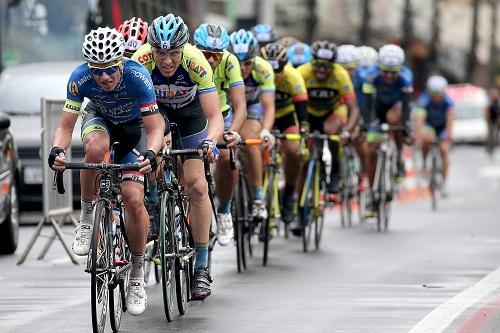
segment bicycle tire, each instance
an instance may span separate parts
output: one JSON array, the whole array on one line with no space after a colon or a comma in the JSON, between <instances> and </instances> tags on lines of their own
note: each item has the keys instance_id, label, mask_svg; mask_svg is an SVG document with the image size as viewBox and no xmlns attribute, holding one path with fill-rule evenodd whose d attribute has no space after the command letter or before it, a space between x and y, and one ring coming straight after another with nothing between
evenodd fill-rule
<instances>
[{"instance_id":1,"label":"bicycle tire","mask_svg":"<svg viewBox=\"0 0 500 333\"><path fill-rule=\"evenodd\" d=\"M175 283L175 254L173 230L172 226L174 225L175 216L171 198L167 191L161 194L160 203L160 226L159 249L162 289L163 303L165 316L168 322L172 321L174 317L174 305Z\"/></svg>"},{"instance_id":2,"label":"bicycle tire","mask_svg":"<svg viewBox=\"0 0 500 333\"><path fill-rule=\"evenodd\" d=\"M177 256L175 263L176 296L178 309L180 315L184 315L187 309L187 303L190 299L191 291L191 282L194 272L194 264L192 256L185 260L181 256ZM175 234L177 238L177 249L194 249L194 244L189 227L186 212L187 210L185 206L180 213L180 219L175 221ZM179 202L176 203L179 207Z\"/></svg>"},{"instance_id":3,"label":"bicycle tire","mask_svg":"<svg viewBox=\"0 0 500 333\"><path fill-rule=\"evenodd\" d=\"M385 154L380 152L379 156L380 160L379 169L377 169L378 176L377 174L376 176L378 179L376 207L377 211L377 231L380 232L382 231L382 225L384 224L385 218L386 191L385 180L386 182L385 175Z\"/></svg>"},{"instance_id":4,"label":"bicycle tire","mask_svg":"<svg viewBox=\"0 0 500 333\"><path fill-rule=\"evenodd\" d=\"M129 280L131 264L131 253L126 240L123 229L124 225L121 221L114 221L114 223L120 223L119 227L117 226L115 235L110 233L109 241L111 252L111 259L114 265L118 261L122 262L124 268L120 271L116 271L113 274L115 280L114 284L110 284L109 302L110 320L111 329L115 332L118 332L121 323L122 313L126 310L125 299L127 292Z\"/></svg>"},{"instance_id":5,"label":"bicycle tire","mask_svg":"<svg viewBox=\"0 0 500 333\"><path fill-rule=\"evenodd\" d=\"M234 230L234 239L236 248L237 269L239 274L246 268L245 251L245 239L244 235L245 219L245 215L243 202L242 197L242 191L241 186L243 186L239 179L233 196L232 205L233 222Z\"/></svg>"},{"instance_id":6,"label":"bicycle tire","mask_svg":"<svg viewBox=\"0 0 500 333\"><path fill-rule=\"evenodd\" d=\"M326 183L325 168L323 163L319 163L319 182L318 186L319 190L318 196L319 194L318 201L317 214L315 224L315 246L316 250L319 250L321 239L324 226L324 217L326 204L325 200L326 192Z\"/></svg>"},{"instance_id":7,"label":"bicycle tire","mask_svg":"<svg viewBox=\"0 0 500 333\"><path fill-rule=\"evenodd\" d=\"M437 158L434 152L433 152L431 164L431 177L430 182L431 202L431 207L433 211L437 210L437 186L438 188L437 179L437 171L438 173Z\"/></svg>"},{"instance_id":8,"label":"bicycle tire","mask_svg":"<svg viewBox=\"0 0 500 333\"><path fill-rule=\"evenodd\" d=\"M302 229L302 240L303 252L308 252L312 231L312 215L314 207L313 199L313 192L310 190L313 188L314 176L314 170L316 162L315 160L311 160L308 165L304 188L305 193L303 193L304 198L303 203L300 210L300 218Z\"/></svg>"},{"instance_id":9,"label":"bicycle tire","mask_svg":"<svg viewBox=\"0 0 500 333\"><path fill-rule=\"evenodd\" d=\"M275 172L272 168L267 173L268 180L266 190L266 208L268 213L263 225L264 230L263 231L263 260L262 262L263 266L267 266L269 252L270 232L271 224L273 220L274 216L274 208L275 210L274 204L275 198L274 194Z\"/></svg>"},{"instance_id":10,"label":"bicycle tire","mask_svg":"<svg viewBox=\"0 0 500 333\"><path fill-rule=\"evenodd\" d=\"M109 291L108 284L110 276L109 268L110 252L109 254L108 221L110 214L104 201L100 200L96 204L95 210L94 225L89 255L90 261L91 285L91 303L92 327L94 333L103 333L105 328L107 311L109 298Z\"/></svg>"}]
</instances>

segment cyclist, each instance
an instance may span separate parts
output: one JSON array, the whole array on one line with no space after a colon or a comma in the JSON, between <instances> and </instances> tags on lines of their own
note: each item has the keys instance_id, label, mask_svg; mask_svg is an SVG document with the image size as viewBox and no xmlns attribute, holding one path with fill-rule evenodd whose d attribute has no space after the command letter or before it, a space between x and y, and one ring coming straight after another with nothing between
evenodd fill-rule
<instances>
[{"instance_id":1,"label":"cyclist","mask_svg":"<svg viewBox=\"0 0 500 333\"><path fill-rule=\"evenodd\" d=\"M350 137L357 125L359 117L359 112L352 83L348 73L341 65L335 63L337 55L337 47L334 43L324 40L314 41L311 47L313 58L309 63L302 65L298 69L304 79L308 93L308 115L311 132L316 130L330 135L339 133L344 138ZM329 142L329 146L332 157L330 177L328 188L329 194L337 194L339 190L340 171L339 164L339 146L337 142Z\"/></svg>"},{"instance_id":2,"label":"cyclist","mask_svg":"<svg viewBox=\"0 0 500 333\"><path fill-rule=\"evenodd\" d=\"M373 48L372 47L363 45L364 46L361 46L357 47L358 58L359 60L358 64L360 69L366 69L371 67L376 64L378 59L378 55L377 51Z\"/></svg>"},{"instance_id":3,"label":"cyclist","mask_svg":"<svg viewBox=\"0 0 500 333\"><path fill-rule=\"evenodd\" d=\"M133 17L133 18L125 21L121 24L118 30L123 36L125 40L125 49L124 56L130 58L135 51L145 43L146 43L148 30L148 25L145 21L140 18Z\"/></svg>"},{"instance_id":4,"label":"cyclist","mask_svg":"<svg viewBox=\"0 0 500 333\"><path fill-rule=\"evenodd\" d=\"M486 146L488 146L495 143L496 138L494 137L496 133L500 127L500 96L498 88L493 88L489 90L489 103L485 110L486 121L488 126L488 132ZM497 131L495 131L495 127L497 127Z\"/></svg>"},{"instance_id":5,"label":"cyclist","mask_svg":"<svg viewBox=\"0 0 500 333\"><path fill-rule=\"evenodd\" d=\"M201 143L209 145L210 162L216 161L219 153L215 143L222 135L224 125L218 97L213 80L213 73L210 65L200 51L188 43L189 37L188 28L181 17L170 14L164 16L159 16L150 24L148 32L148 43L144 44L132 57L143 64L151 74L160 111L167 118L178 125L178 131L177 136L172 138L175 148L197 148ZM212 280L209 273L208 264L208 244L211 219L211 205L208 195L208 187L204 176L204 164L197 156L184 159L183 166L183 179L186 190L190 198L190 206L191 224L195 249L195 268L192 298L198 300L204 299L211 294L210 284Z\"/></svg>"},{"instance_id":6,"label":"cyclist","mask_svg":"<svg viewBox=\"0 0 500 333\"><path fill-rule=\"evenodd\" d=\"M153 171L156 167L155 155L161 148L165 124L158 110L151 78L143 66L123 57L124 47L124 40L119 31L105 27L93 30L85 36L82 51L86 63L79 66L72 73L68 83L67 97L59 126L54 135L53 145L49 158L49 165L56 170L64 170L65 161L64 152L70 145L72 134L85 97L91 100L84 112L82 123L81 134L85 149L85 162L96 163L105 160L105 154L109 150L110 142L119 141L120 145L116 152L119 163L134 163L140 160L141 172L124 172L121 193L126 211L126 230L132 253L132 266L127 297L127 308L130 313L136 315L144 311L147 304L147 297L144 289L143 266L146 236L148 228L148 216L144 206L143 174ZM81 211L80 220L73 243L73 251L79 256L88 255L93 227L93 202L96 198L95 180L97 176L97 171L81 170Z\"/></svg>"},{"instance_id":7,"label":"cyclist","mask_svg":"<svg viewBox=\"0 0 500 333\"><path fill-rule=\"evenodd\" d=\"M368 124L377 123L387 123L390 125L403 125L408 127L410 108L409 103L411 94L413 91L413 74L410 69L403 65L405 59L405 55L402 48L393 44L387 44L379 49L378 64L371 69L364 80L362 89L365 96L365 106L363 110L365 114L363 118ZM369 148L369 161L367 170L370 183L370 187L373 183L376 164L376 153L380 143L381 137L379 131L371 129L367 136L367 141ZM394 133L395 142L397 147L398 171L397 177L401 179L404 175L404 165L402 159L402 149L403 141L410 144L409 133L408 129L402 132L398 132Z\"/></svg>"},{"instance_id":8,"label":"cyclist","mask_svg":"<svg viewBox=\"0 0 500 333\"><path fill-rule=\"evenodd\" d=\"M365 72L361 66L359 66L359 49L353 45L346 44L338 46L336 62L347 70L351 78L356 96L358 107L360 108L364 105L362 89L362 83ZM368 153L366 144L357 140L355 146L358 153L361 158L362 170L359 176L359 190L364 191L368 186L368 179L365 172L368 161ZM359 135L357 132L356 134L357 138Z\"/></svg>"},{"instance_id":9,"label":"cyclist","mask_svg":"<svg viewBox=\"0 0 500 333\"><path fill-rule=\"evenodd\" d=\"M307 119L307 92L303 78L297 70L288 64L287 52L286 48L277 43L271 43L260 49L262 57L270 63L274 70L276 87L275 104L276 111L274 127L278 129L281 133L299 133L299 124L303 131L307 133L309 126ZM283 163L285 178L285 186L283 194L283 220L286 224L294 220L294 195L296 192L296 184L299 174L302 160L299 154L299 141L288 141L284 140L280 146L283 153Z\"/></svg>"},{"instance_id":10,"label":"cyclist","mask_svg":"<svg viewBox=\"0 0 500 333\"><path fill-rule=\"evenodd\" d=\"M252 28L251 31L256 39L260 47L264 46L269 43L276 42L277 38L277 33L275 29L272 25L268 24L258 24Z\"/></svg>"},{"instance_id":11,"label":"cyclist","mask_svg":"<svg viewBox=\"0 0 500 333\"><path fill-rule=\"evenodd\" d=\"M301 42L297 42L289 47L287 51L287 56L291 64L295 67L297 67L306 63L309 63L313 58L312 52L310 47L306 44Z\"/></svg>"},{"instance_id":12,"label":"cyclist","mask_svg":"<svg viewBox=\"0 0 500 333\"><path fill-rule=\"evenodd\" d=\"M264 142L264 149L270 149L274 145L275 139L270 132L273 126L275 111L275 89L273 68L269 63L257 55L258 49L258 44L252 32L241 29L230 34L230 45L229 50L239 59L243 80L244 80L247 109L247 118L242 128L241 135L248 139L260 137ZM246 166L249 184L252 190L252 216L257 221L264 221L267 217L267 212L264 201L262 171L262 156L259 147L255 146L248 146L244 148L247 156Z\"/></svg>"},{"instance_id":13,"label":"cyclist","mask_svg":"<svg viewBox=\"0 0 500 333\"><path fill-rule=\"evenodd\" d=\"M449 150L452 137L453 108L454 104L451 98L445 93L448 83L444 77L437 75L433 75L427 80L426 91L421 94L417 101L417 106L420 117L417 118L416 135L420 139L422 146L422 151L425 171L425 160L430 148L432 141L436 139L439 140L439 149L440 149L443 171L443 181L442 194L446 195L444 186L449 166Z\"/></svg>"},{"instance_id":14,"label":"cyclist","mask_svg":"<svg viewBox=\"0 0 500 333\"><path fill-rule=\"evenodd\" d=\"M229 36L226 29L216 24L210 24L204 23L198 27L194 33L194 44L201 50L214 72L214 80L220 100L221 109L224 119L224 138L230 147L235 147L241 139L239 133L247 116L245 94L245 90L238 59L232 54L226 50L229 45ZM229 150L222 150L215 172L216 189L219 200L219 206L217 210L217 239L219 244L223 246L228 245L233 237L233 226L231 212L231 201L237 180L237 172L229 168Z\"/></svg>"}]
</instances>

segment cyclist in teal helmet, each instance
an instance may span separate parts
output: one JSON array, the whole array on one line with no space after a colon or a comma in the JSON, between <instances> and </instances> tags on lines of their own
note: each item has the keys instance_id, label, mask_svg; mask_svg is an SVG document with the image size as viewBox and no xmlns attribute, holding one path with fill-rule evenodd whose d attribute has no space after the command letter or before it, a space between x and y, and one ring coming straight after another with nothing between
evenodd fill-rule
<instances>
[{"instance_id":1,"label":"cyclist in teal helmet","mask_svg":"<svg viewBox=\"0 0 500 333\"><path fill-rule=\"evenodd\" d=\"M241 139L239 133L246 118L247 113L246 109L245 90L238 59L227 50L229 43L229 36L226 29L216 24L210 24L204 23L199 26L194 33L194 41L197 48L201 50L214 72L214 81L217 88L224 120L224 140L228 142L228 146L236 146ZM233 193L237 180L237 173L229 167L229 150L222 150L215 172L216 189L219 200L219 206L217 210L217 239L219 244L223 246L227 245L233 240L233 226L230 208Z\"/></svg>"},{"instance_id":2,"label":"cyclist in teal helmet","mask_svg":"<svg viewBox=\"0 0 500 333\"><path fill-rule=\"evenodd\" d=\"M240 62L242 75L245 85L245 89L247 109L247 118L242 129L242 136L248 139L255 138L260 138L264 140L264 148L269 149L274 145L275 139L270 132L273 126L275 113L275 89L274 74L272 66L265 60L257 55L258 49L258 44L252 32L241 29L231 34L229 40L229 50L237 57ZM252 197L253 201L252 214L256 221L264 221L267 217L267 212L264 202L262 172L262 156L259 147L255 146L248 146L244 148L247 155L247 160L249 184L252 189Z\"/></svg>"},{"instance_id":3,"label":"cyclist in teal helmet","mask_svg":"<svg viewBox=\"0 0 500 333\"><path fill-rule=\"evenodd\" d=\"M210 159L212 163L218 158L219 152L215 144L221 137L224 125L217 93L213 78L212 68L203 55L198 49L188 43L189 37L188 27L179 16L169 15L157 17L150 25L148 32L148 43L144 45L133 55L133 59L142 63L149 71L152 77L160 112L172 122L177 123L178 133L172 140L176 148L197 148L203 143L209 145ZM191 298L196 299L203 299L211 294L210 284L211 280L208 267L208 244L211 221L211 205L208 195L208 187L205 178L199 176L204 174L204 166L202 160L194 156L183 161L183 167L184 185L190 198L190 204L191 224L195 249L195 274Z\"/></svg>"}]
</instances>

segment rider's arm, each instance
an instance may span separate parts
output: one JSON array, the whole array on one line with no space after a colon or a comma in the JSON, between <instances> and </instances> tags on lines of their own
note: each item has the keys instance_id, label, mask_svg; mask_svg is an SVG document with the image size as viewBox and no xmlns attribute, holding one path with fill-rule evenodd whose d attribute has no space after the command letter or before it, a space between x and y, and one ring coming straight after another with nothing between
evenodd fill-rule
<instances>
[{"instance_id":1,"label":"rider's arm","mask_svg":"<svg viewBox=\"0 0 500 333\"><path fill-rule=\"evenodd\" d=\"M199 95L200 102L203 110L207 118L208 122L208 134L207 138L215 142L217 142L221 137L223 133L224 129L224 123L221 111L220 110L220 104L218 95L216 91L204 93Z\"/></svg>"},{"instance_id":2,"label":"rider's arm","mask_svg":"<svg viewBox=\"0 0 500 333\"><path fill-rule=\"evenodd\" d=\"M76 122L78 118L78 114L67 112L63 112L60 122L59 126L56 130L54 135L53 144L54 147L59 147L65 150L69 148L71 144L72 135Z\"/></svg>"},{"instance_id":3,"label":"rider's arm","mask_svg":"<svg viewBox=\"0 0 500 333\"><path fill-rule=\"evenodd\" d=\"M449 140L450 138L450 141L453 137L453 132L452 134L453 128L453 122L454 116L453 109L449 107L446 113L446 133Z\"/></svg>"},{"instance_id":4,"label":"rider's arm","mask_svg":"<svg viewBox=\"0 0 500 333\"><path fill-rule=\"evenodd\" d=\"M245 85L237 85L230 88L230 98L233 109L234 114L232 123L230 129L231 130L238 132L240 131L247 116L246 100L245 95Z\"/></svg>"},{"instance_id":5,"label":"rider's arm","mask_svg":"<svg viewBox=\"0 0 500 333\"><path fill-rule=\"evenodd\" d=\"M410 106L411 92L407 91L403 91L402 102L402 124L407 127L409 128L410 124L409 119L410 121Z\"/></svg>"},{"instance_id":6,"label":"rider's arm","mask_svg":"<svg viewBox=\"0 0 500 333\"><path fill-rule=\"evenodd\" d=\"M164 129L165 125L164 120L161 114L159 112L143 117L143 121L147 134L146 150L151 150L156 153L160 151L163 145Z\"/></svg>"},{"instance_id":7,"label":"rider's arm","mask_svg":"<svg viewBox=\"0 0 500 333\"><path fill-rule=\"evenodd\" d=\"M345 101L346 105L348 106L349 112L349 119L346 128L347 131L352 133L355 128L359 122L360 112L355 98L350 98Z\"/></svg>"},{"instance_id":8,"label":"rider's arm","mask_svg":"<svg viewBox=\"0 0 500 333\"><path fill-rule=\"evenodd\" d=\"M266 91L261 94L261 101L263 108L264 115L263 116L262 125L263 129L271 130L274 124L275 114L275 93Z\"/></svg>"}]
</instances>

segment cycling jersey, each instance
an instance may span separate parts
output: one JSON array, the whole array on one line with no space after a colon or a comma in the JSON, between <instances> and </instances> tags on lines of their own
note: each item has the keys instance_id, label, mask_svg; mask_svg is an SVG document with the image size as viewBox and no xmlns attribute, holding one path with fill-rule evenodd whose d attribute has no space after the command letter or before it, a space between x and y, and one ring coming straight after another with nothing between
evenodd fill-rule
<instances>
[{"instance_id":1,"label":"cycling jersey","mask_svg":"<svg viewBox=\"0 0 500 333\"><path fill-rule=\"evenodd\" d=\"M334 64L330 76L326 79L322 81L318 81L315 77L313 67L311 63L307 63L298 67L298 70L304 79L308 94L308 113L316 117L322 117L333 112L341 106L346 100L355 100L355 94L350 76L346 70L339 64Z\"/></svg>"},{"instance_id":2,"label":"cycling jersey","mask_svg":"<svg viewBox=\"0 0 500 333\"><path fill-rule=\"evenodd\" d=\"M280 118L295 111L294 103L307 101L308 98L304 80L298 71L290 65L288 63L284 68L279 82L276 85L276 92L275 97L276 111L275 118Z\"/></svg>"},{"instance_id":3,"label":"cycling jersey","mask_svg":"<svg viewBox=\"0 0 500 333\"><path fill-rule=\"evenodd\" d=\"M123 124L158 112L158 110L152 81L146 69L142 66L134 61L124 58L123 63L123 72L121 80L113 91L107 92L102 89L93 78L87 63L79 65L73 72L70 77L67 88L67 97L63 111L76 114L80 114L82 103L85 97L91 100L94 108L99 115L113 124Z\"/></svg>"},{"instance_id":4,"label":"cycling jersey","mask_svg":"<svg viewBox=\"0 0 500 333\"><path fill-rule=\"evenodd\" d=\"M440 128L446 125L447 116L454 104L449 96L445 95L439 103L434 103L432 100L430 95L426 92L425 92L420 95L417 101L417 106L425 111L425 123L435 128Z\"/></svg>"},{"instance_id":5,"label":"cycling jersey","mask_svg":"<svg viewBox=\"0 0 500 333\"><path fill-rule=\"evenodd\" d=\"M227 112L230 108L229 89L236 86L243 85L243 81L239 64L239 62L236 56L227 51L224 51L222 58L220 62L214 71L214 81L216 86L220 101L221 109L222 112Z\"/></svg>"},{"instance_id":6,"label":"cycling jersey","mask_svg":"<svg viewBox=\"0 0 500 333\"><path fill-rule=\"evenodd\" d=\"M185 44L183 51L181 63L172 77L168 78L162 75L159 69L157 68L153 59L152 48L150 44L146 43L135 52L132 58L144 65L151 74L158 103L164 104L170 109L179 109L188 105L198 98L198 94L215 92L216 90L213 80L213 73L208 62L199 50L190 44Z\"/></svg>"},{"instance_id":7,"label":"cycling jersey","mask_svg":"<svg viewBox=\"0 0 500 333\"><path fill-rule=\"evenodd\" d=\"M378 64L369 69L364 80L362 89L364 93L375 93L375 103L380 106L376 109L383 108L390 109L395 103L403 100L403 94L413 92L413 74L409 68L405 66L402 66L398 76L393 84L390 85L384 82L384 80L379 71Z\"/></svg>"},{"instance_id":8,"label":"cycling jersey","mask_svg":"<svg viewBox=\"0 0 500 333\"><path fill-rule=\"evenodd\" d=\"M256 55L255 59L255 63L251 73L248 78L244 79L246 100L248 106L251 105L256 104L260 102L260 93L273 92L275 91L274 74L272 66L268 62L262 58Z\"/></svg>"}]
</instances>

